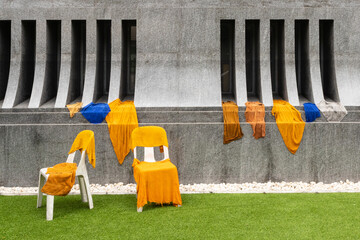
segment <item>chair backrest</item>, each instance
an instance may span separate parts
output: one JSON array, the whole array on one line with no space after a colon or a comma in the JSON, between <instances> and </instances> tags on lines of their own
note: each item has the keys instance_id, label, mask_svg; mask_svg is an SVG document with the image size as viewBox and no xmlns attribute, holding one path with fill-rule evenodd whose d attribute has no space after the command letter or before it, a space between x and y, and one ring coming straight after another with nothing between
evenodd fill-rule
<instances>
[{"instance_id":1,"label":"chair backrest","mask_svg":"<svg viewBox=\"0 0 360 240\"><path fill-rule=\"evenodd\" d=\"M164 160L169 158L168 145L167 137L166 132L163 128L155 126L148 126L144 127L141 127L134 129L131 135L132 148L134 152L134 158L138 158L136 148L139 147L144 147L144 162L155 162L154 151L154 147L158 147L162 146L164 151Z\"/></svg>"}]
</instances>

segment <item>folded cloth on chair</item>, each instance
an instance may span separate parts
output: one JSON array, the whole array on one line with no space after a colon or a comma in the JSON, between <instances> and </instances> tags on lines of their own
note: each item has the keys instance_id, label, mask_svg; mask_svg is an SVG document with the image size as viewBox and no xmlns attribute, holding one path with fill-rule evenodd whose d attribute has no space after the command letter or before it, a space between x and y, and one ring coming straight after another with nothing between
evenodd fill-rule
<instances>
[{"instance_id":1,"label":"folded cloth on chair","mask_svg":"<svg viewBox=\"0 0 360 240\"><path fill-rule=\"evenodd\" d=\"M85 118L91 123L96 124L102 123L105 118L110 111L109 105L105 103L96 103L96 104L91 102L87 105L80 111Z\"/></svg>"},{"instance_id":2,"label":"folded cloth on chair","mask_svg":"<svg viewBox=\"0 0 360 240\"><path fill-rule=\"evenodd\" d=\"M320 111L314 103L304 103L304 109L306 118L306 122L312 122L316 120L316 118L322 117L321 116Z\"/></svg>"},{"instance_id":3,"label":"folded cloth on chair","mask_svg":"<svg viewBox=\"0 0 360 240\"><path fill-rule=\"evenodd\" d=\"M242 138L243 134L240 126L238 112L238 108L237 104L231 101L227 101L229 102L223 102L222 105L223 110L224 126L224 134L223 143L226 144L238 139Z\"/></svg>"},{"instance_id":4,"label":"folded cloth on chair","mask_svg":"<svg viewBox=\"0 0 360 240\"><path fill-rule=\"evenodd\" d=\"M265 129L265 108L263 104L259 102L247 102L245 103L246 107L245 116L246 120L251 126L253 130L253 135L255 139L259 139L260 138L265 137L266 132Z\"/></svg>"},{"instance_id":5,"label":"folded cloth on chair","mask_svg":"<svg viewBox=\"0 0 360 240\"><path fill-rule=\"evenodd\" d=\"M163 161L153 162L141 162L135 158L132 165L134 170L134 177L137 184L137 206L138 208L142 207L148 203L148 202L152 202L160 204L168 203L172 203L175 205L182 205L181 195L180 194L179 185L178 174L176 166L171 163L169 158Z\"/></svg>"},{"instance_id":6,"label":"folded cloth on chair","mask_svg":"<svg viewBox=\"0 0 360 240\"><path fill-rule=\"evenodd\" d=\"M78 150L80 150L80 152L83 152L83 150L87 150L86 151L88 158L90 164L95 168L96 164L95 145L95 141L94 134L92 131L88 130L83 130L85 131L80 132L75 139L69 152L69 154L70 154Z\"/></svg>"},{"instance_id":7,"label":"folded cloth on chair","mask_svg":"<svg viewBox=\"0 0 360 240\"><path fill-rule=\"evenodd\" d=\"M293 154L295 154L301 142L305 126L305 122L302 120L300 112L288 102L281 100L274 100L273 103L272 113L275 117L278 128L285 144L289 151Z\"/></svg>"},{"instance_id":8,"label":"folded cloth on chair","mask_svg":"<svg viewBox=\"0 0 360 240\"><path fill-rule=\"evenodd\" d=\"M76 163L62 163L58 164L53 167L48 168L46 174L50 174L45 184L41 190L42 192L47 194L49 195L64 196L68 194L71 190L75 182L75 179L77 167Z\"/></svg>"},{"instance_id":9,"label":"folded cloth on chair","mask_svg":"<svg viewBox=\"0 0 360 240\"><path fill-rule=\"evenodd\" d=\"M329 123L330 122L339 122L347 115L347 111L343 105L339 102L330 102L323 100L321 102L316 105L323 114Z\"/></svg>"},{"instance_id":10,"label":"folded cloth on chair","mask_svg":"<svg viewBox=\"0 0 360 240\"><path fill-rule=\"evenodd\" d=\"M133 101L127 101L121 102L119 98L109 104L111 111L106 117L106 119L108 126L110 138L119 163L122 164L126 156L130 152L131 146L131 134L134 129L138 127L138 120L135 106Z\"/></svg>"},{"instance_id":11,"label":"folded cloth on chair","mask_svg":"<svg viewBox=\"0 0 360 240\"><path fill-rule=\"evenodd\" d=\"M70 113L70 117L72 118L75 114L75 113L79 112L82 106L82 102L77 102L73 104L69 104L65 106L68 108L68 109Z\"/></svg>"}]
</instances>

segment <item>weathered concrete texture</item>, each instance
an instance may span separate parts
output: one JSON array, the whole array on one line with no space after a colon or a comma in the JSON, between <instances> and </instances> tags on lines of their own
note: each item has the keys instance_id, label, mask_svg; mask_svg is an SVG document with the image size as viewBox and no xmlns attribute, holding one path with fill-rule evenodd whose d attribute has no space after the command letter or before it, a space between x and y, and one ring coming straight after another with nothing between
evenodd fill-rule
<instances>
[{"instance_id":1,"label":"weathered concrete texture","mask_svg":"<svg viewBox=\"0 0 360 240\"><path fill-rule=\"evenodd\" d=\"M293 156L286 148L273 118L268 109L266 115L266 138L255 140L252 136L252 130L249 124L245 122L244 113L241 108L239 114L244 137L239 140L226 145L223 144L223 127L221 111L188 111L186 109L173 111L138 111L140 125L155 125L164 127L168 135L170 147L170 157L173 163L178 167L180 182L184 184L193 183L218 183L225 182L232 183L278 181L317 181L330 182L348 179L352 181L360 181L360 150L357 146L360 140L360 133L359 110L349 110L349 120L356 118L357 122L348 121L340 123L328 123L322 118L313 123L306 124L304 135L297 153ZM5 121L0 126L0 185L7 186L37 186L39 168L57 164L66 160L67 153L77 133L86 128L95 131L97 165L95 170L88 164L89 175L91 183L104 184L118 182L130 183L134 182L132 170L132 154L128 155L123 165L119 165L110 141L106 123L95 125L87 123L81 114L77 114L74 119L69 119L67 112L39 113L28 111L22 112L1 112L0 117ZM10 118L11 125L4 120ZM17 116L17 121L11 117Z\"/></svg>"}]
</instances>

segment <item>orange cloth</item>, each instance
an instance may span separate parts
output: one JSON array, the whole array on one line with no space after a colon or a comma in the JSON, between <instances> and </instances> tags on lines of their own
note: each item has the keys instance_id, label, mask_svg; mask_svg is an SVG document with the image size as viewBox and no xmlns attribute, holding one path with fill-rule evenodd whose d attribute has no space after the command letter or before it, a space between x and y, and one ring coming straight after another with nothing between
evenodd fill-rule
<instances>
[{"instance_id":1,"label":"orange cloth","mask_svg":"<svg viewBox=\"0 0 360 240\"><path fill-rule=\"evenodd\" d=\"M83 103L81 102L77 102L73 104L70 104L66 105L66 106L70 112L70 117L72 118L75 114L75 113L79 112L81 108Z\"/></svg>"},{"instance_id":2,"label":"orange cloth","mask_svg":"<svg viewBox=\"0 0 360 240\"><path fill-rule=\"evenodd\" d=\"M231 101L227 101L229 102L223 102L222 105L223 110L224 126L224 136L223 143L226 144L231 142L232 141L242 138L243 134L240 126L238 112L238 108L237 104Z\"/></svg>"},{"instance_id":3,"label":"orange cloth","mask_svg":"<svg viewBox=\"0 0 360 240\"><path fill-rule=\"evenodd\" d=\"M142 207L148 203L148 202L152 202L160 204L167 203L172 203L175 205L182 205L181 195L180 194L179 185L178 174L176 166L171 163L169 159L157 162L141 162L135 158L132 165L134 170L134 177L137 184L137 208Z\"/></svg>"},{"instance_id":4,"label":"orange cloth","mask_svg":"<svg viewBox=\"0 0 360 240\"><path fill-rule=\"evenodd\" d=\"M133 101L127 101L121 102L119 98L108 104L111 110L106 117L106 120L108 124L109 133L112 144L118 160L121 165L129 152L131 148L131 134L134 129L138 127L138 120L135 106Z\"/></svg>"},{"instance_id":5,"label":"orange cloth","mask_svg":"<svg viewBox=\"0 0 360 240\"><path fill-rule=\"evenodd\" d=\"M70 154L78 150L81 152L85 149L90 163L95 169L96 164L95 145L95 140L93 131L89 130L85 130L81 132L80 132L75 139L69 152L69 154Z\"/></svg>"},{"instance_id":6,"label":"orange cloth","mask_svg":"<svg viewBox=\"0 0 360 240\"><path fill-rule=\"evenodd\" d=\"M68 194L71 190L75 182L75 179L77 167L76 163L62 163L58 164L53 167L48 168L46 174L50 174L45 184L41 190L42 192L47 194L49 195L64 196Z\"/></svg>"},{"instance_id":7,"label":"orange cloth","mask_svg":"<svg viewBox=\"0 0 360 240\"><path fill-rule=\"evenodd\" d=\"M266 132L265 127L265 108L263 104L259 102L247 102L245 103L246 107L245 116L246 120L251 126L253 130L253 135L255 139L259 139L260 138L265 137Z\"/></svg>"},{"instance_id":8,"label":"orange cloth","mask_svg":"<svg viewBox=\"0 0 360 240\"><path fill-rule=\"evenodd\" d=\"M295 154L297 150L300 145L304 130L305 126L305 122L302 120L300 112L287 102L282 100L274 100L273 102L274 104L272 109L272 113L275 117L278 128L282 136L284 142L289 151L293 154Z\"/></svg>"},{"instance_id":9,"label":"orange cloth","mask_svg":"<svg viewBox=\"0 0 360 240\"><path fill-rule=\"evenodd\" d=\"M144 127L139 127L133 130L131 137L132 145L131 149L133 149L137 146L142 147L151 147L164 146L168 147L168 144L166 132L163 128L156 126L148 126Z\"/></svg>"}]
</instances>

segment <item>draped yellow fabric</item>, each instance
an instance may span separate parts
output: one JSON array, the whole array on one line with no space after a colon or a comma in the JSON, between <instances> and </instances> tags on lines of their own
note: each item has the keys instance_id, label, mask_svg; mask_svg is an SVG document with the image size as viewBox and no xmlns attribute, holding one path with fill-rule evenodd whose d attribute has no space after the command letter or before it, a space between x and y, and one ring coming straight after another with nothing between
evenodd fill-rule
<instances>
[{"instance_id":1,"label":"draped yellow fabric","mask_svg":"<svg viewBox=\"0 0 360 240\"><path fill-rule=\"evenodd\" d=\"M178 174L176 166L171 163L169 159L157 162L141 162L137 159L134 159L133 163L134 175L135 180L137 184L137 208L142 207L148 203L148 202L152 202L160 204L168 203L172 203L175 205L182 205L181 195L180 194L179 185Z\"/></svg>"},{"instance_id":2,"label":"draped yellow fabric","mask_svg":"<svg viewBox=\"0 0 360 240\"><path fill-rule=\"evenodd\" d=\"M223 102L222 105L223 110L224 126L224 136L223 143L226 144L231 142L232 141L242 138L243 134L240 126L238 112L238 108L237 104L231 101L227 101L229 102Z\"/></svg>"},{"instance_id":3,"label":"draped yellow fabric","mask_svg":"<svg viewBox=\"0 0 360 240\"><path fill-rule=\"evenodd\" d=\"M247 102L245 103L246 107L245 116L246 120L251 126L253 130L253 135L255 139L259 139L260 138L265 137L266 132L265 127L265 108L263 104L259 102Z\"/></svg>"},{"instance_id":4,"label":"draped yellow fabric","mask_svg":"<svg viewBox=\"0 0 360 240\"><path fill-rule=\"evenodd\" d=\"M70 117L72 118L75 114L75 113L79 112L81 108L83 103L81 102L77 102L73 104L69 104L65 106L68 108L68 109L70 113Z\"/></svg>"},{"instance_id":5,"label":"draped yellow fabric","mask_svg":"<svg viewBox=\"0 0 360 240\"><path fill-rule=\"evenodd\" d=\"M49 195L64 196L68 194L73 186L75 182L75 179L77 167L76 163L62 163L58 164L53 167L48 168L46 174L50 174L45 184L41 190L42 192L47 194Z\"/></svg>"},{"instance_id":6,"label":"draped yellow fabric","mask_svg":"<svg viewBox=\"0 0 360 240\"><path fill-rule=\"evenodd\" d=\"M138 120L135 106L133 101L127 101L121 102L119 98L108 104L111 110L106 117L106 119L108 126L110 138L119 163L122 164L126 156L129 152L131 148L131 134L134 129L138 127Z\"/></svg>"},{"instance_id":7,"label":"draped yellow fabric","mask_svg":"<svg viewBox=\"0 0 360 240\"><path fill-rule=\"evenodd\" d=\"M81 132L80 132L75 139L69 152L69 154L70 154L78 150L83 151L85 149L90 163L95 169L96 164L95 145L95 140L93 131L89 130L85 130Z\"/></svg>"},{"instance_id":8,"label":"draped yellow fabric","mask_svg":"<svg viewBox=\"0 0 360 240\"><path fill-rule=\"evenodd\" d=\"M274 100L273 103L272 113L275 117L278 128L282 136L284 142L289 151L293 154L295 154L297 150L300 145L304 130L305 126L305 122L302 120L300 112L293 107L290 103L282 100Z\"/></svg>"},{"instance_id":9,"label":"draped yellow fabric","mask_svg":"<svg viewBox=\"0 0 360 240\"><path fill-rule=\"evenodd\" d=\"M143 147L155 147L164 145L164 146L168 147L168 143L167 139L166 132L163 128L155 126L147 126L145 127L140 127L135 129L132 133L131 139L132 141L132 148L133 150L136 146Z\"/></svg>"}]
</instances>

